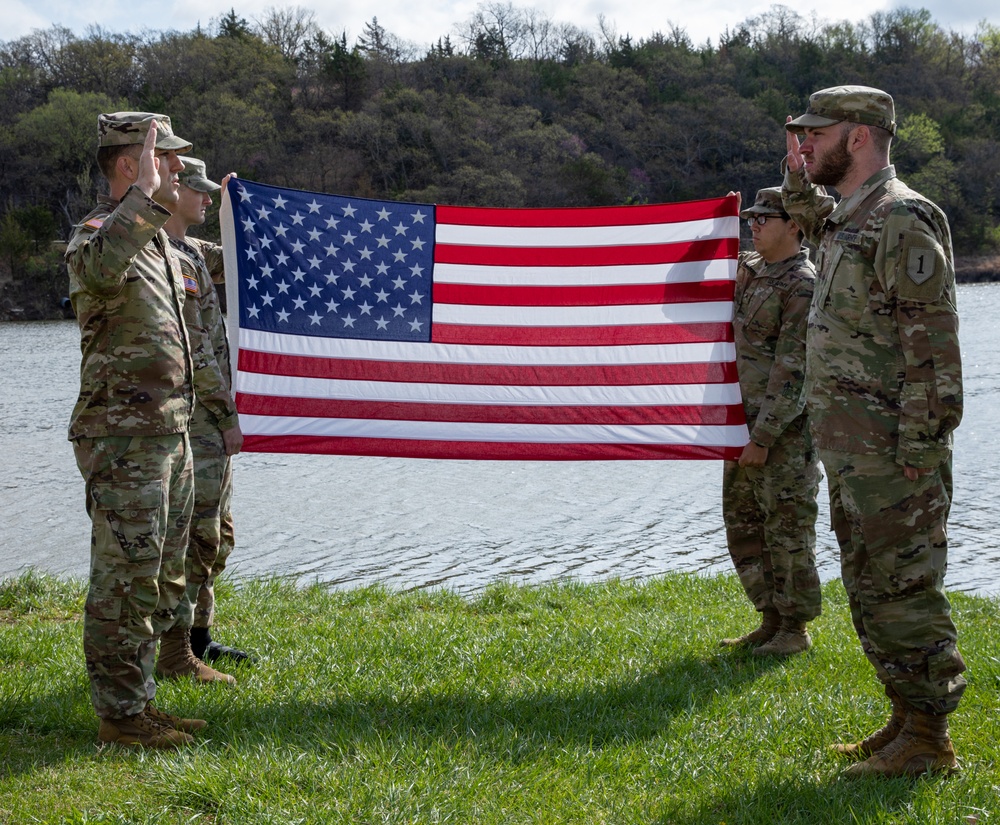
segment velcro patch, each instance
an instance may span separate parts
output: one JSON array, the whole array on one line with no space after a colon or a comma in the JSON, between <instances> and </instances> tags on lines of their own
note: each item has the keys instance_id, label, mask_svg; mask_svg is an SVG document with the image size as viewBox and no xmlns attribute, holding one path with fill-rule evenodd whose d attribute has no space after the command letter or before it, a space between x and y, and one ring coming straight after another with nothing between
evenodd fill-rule
<instances>
[{"instance_id":1,"label":"velcro patch","mask_svg":"<svg viewBox=\"0 0 1000 825\"><path fill-rule=\"evenodd\" d=\"M863 236L859 233L842 230L836 233L834 240L837 243L856 245L860 245Z\"/></svg>"},{"instance_id":2,"label":"velcro patch","mask_svg":"<svg viewBox=\"0 0 1000 825\"><path fill-rule=\"evenodd\" d=\"M904 229L899 233L900 243L896 251L895 286L899 299L924 303L938 301L947 283L953 283L953 270L943 248L932 235L921 229Z\"/></svg>"},{"instance_id":3,"label":"velcro patch","mask_svg":"<svg viewBox=\"0 0 1000 825\"><path fill-rule=\"evenodd\" d=\"M933 248L921 247L909 247L906 265L906 272L909 278L917 285L923 284L935 274L937 256Z\"/></svg>"},{"instance_id":4,"label":"velcro patch","mask_svg":"<svg viewBox=\"0 0 1000 825\"><path fill-rule=\"evenodd\" d=\"M198 293L198 284L196 278L185 274L183 277L185 291L192 294L197 295Z\"/></svg>"},{"instance_id":5,"label":"velcro patch","mask_svg":"<svg viewBox=\"0 0 1000 825\"><path fill-rule=\"evenodd\" d=\"M94 230L100 229L103 225L104 220L97 218L92 218L84 223L83 225L89 228L96 229Z\"/></svg>"}]
</instances>

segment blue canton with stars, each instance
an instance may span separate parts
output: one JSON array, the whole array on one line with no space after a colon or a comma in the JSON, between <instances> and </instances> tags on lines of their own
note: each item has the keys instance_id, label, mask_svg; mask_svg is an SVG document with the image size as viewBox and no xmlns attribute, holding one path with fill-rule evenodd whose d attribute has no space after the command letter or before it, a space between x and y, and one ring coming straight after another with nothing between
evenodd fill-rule
<instances>
[{"instance_id":1,"label":"blue canton with stars","mask_svg":"<svg viewBox=\"0 0 1000 825\"><path fill-rule=\"evenodd\" d=\"M248 329L302 335L400 341L430 341L432 307L431 298L434 227L434 205L376 201L284 189L234 178L229 184L238 259L241 326Z\"/></svg>"}]
</instances>

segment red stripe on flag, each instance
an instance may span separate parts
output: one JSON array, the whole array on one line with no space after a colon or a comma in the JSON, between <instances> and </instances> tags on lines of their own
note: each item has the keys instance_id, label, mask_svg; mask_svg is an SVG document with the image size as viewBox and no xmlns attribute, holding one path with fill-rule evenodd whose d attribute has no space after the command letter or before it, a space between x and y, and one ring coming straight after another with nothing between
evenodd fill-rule
<instances>
[{"instance_id":1,"label":"red stripe on flag","mask_svg":"<svg viewBox=\"0 0 1000 825\"><path fill-rule=\"evenodd\" d=\"M429 404L301 398L237 393L237 401L240 412L247 415L323 418L464 422L469 423L542 424L558 425L573 424L647 425L653 420L659 425L708 425L717 426L738 425L744 422L743 405L677 406L526 406L459 404Z\"/></svg>"},{"instance_id":2,"label":"red stripe on flag","mask_svg":"<svg viewBox=\"0 0 1000 825\"><path fill-rule=\"evenodd\" d=\"M594 327L502 327L435 323L432 332L432 343L449 344L516 346L576 346L599 345L603 346L628 345L734 342L731 323L713 323L665 324Z\"/></svg>"},{"instance_id":3,"label":"red stripe on flag","mask_svg":"<svg viewBox=\"0 0 1000 825\"><path fill-rule=\"evenodd\" d=\"M737 238L719 238L679 243L589 247L514 247L478 246L437 243L434 250L434 263L520 267L535 266L582 267L661 264L733 258L737 258L739 243Z\"/></svg>"},{"instance_id":4,"label":"red stripe on flag","mask_svg":"<svg viewBox=\"0 0 1000 825\"><path fill-rule=\"evenodd\" d=\"M243 448L245 452L297 453L439 459L540 460L570 461L575 460L738 459L743 448L688 445L636 444L563 444L500 442L443 442L419 440L302 436L268 436L246 435Z\"/></svg>"},{"instance_id":5,"label":"red stripe on flag","mask_svg":"<svg viewBox=\"0 0 1000 825\"><path fill-rule=\"evenodd\" d=\"M644 225L695 221L736 215L735 200L726 198L664 204L610 207L542 209L536 208L510 208L462 207L439 205L435 207L435 218L438 224L448 224L501 227L590 227Z\"/></svg>"},{"instance_id":6,"label":"red stripe on flag","mask_svg":"<svg viewBox=\"0 0 1000 825\"><path fill-rule=\"evenodd\" d=\"M432 296L435 303L492 306L614 306L644 304L662 304L717 301L732 301L735 283L728 280L675 284L638 284L583 286L510 286L449 283L434 283Z\"/></svg>"},{"instance_id":7,"label":"red stripe on flag","mask_svg":"<svg viewBox=\"0 0 1000 825\"><path fill-rule=\"evenodd\" d=\"M239 370L243 372L310 378L390 382L524 386L614 386L680 384L733 383L738 380L734 362L702 362L675 364L636 364L585 366L535 366L482 364L403 362L283 355L246 350L239 350Z\"/></svg>"}]
</instances>

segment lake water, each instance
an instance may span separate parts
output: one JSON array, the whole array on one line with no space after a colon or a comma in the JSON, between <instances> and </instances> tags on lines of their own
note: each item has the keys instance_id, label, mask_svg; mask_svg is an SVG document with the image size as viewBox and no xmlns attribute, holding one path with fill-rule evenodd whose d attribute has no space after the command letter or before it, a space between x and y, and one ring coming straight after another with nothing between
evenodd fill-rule
<instances>
[{"instance_id":1,"label":"lake water","mask_svg":"<svg viewBox=\"0 0 1000 825\"><path fill-rule=\"evenodd\" d=\"M499 579L534 583L562 579L644 578L670 571L729 572L721 514L721 462L458 462L348 457L242 454L235 459L235 517L238 541L227 574L232 578L262 575L292 576L346 588L379 582L393 589L443 586L468 595ZM88 568L90 524L84 510L83 487L65 431L78 388L79 336L75 321L0 324L0 348L7 369L0 387L0 580L31 568L60 575L85 577ZM1000 309L1000 283L959 287L966 398L965 420L956 435L955 496L950 523L949 589L988 595L1000 594L1000 450L994 415L1000 408L1000 353L996 332ZM839 577L836 547L828 523L825 483L821 491L818 558L823 581Z\"/></svg>"}]
</instances>

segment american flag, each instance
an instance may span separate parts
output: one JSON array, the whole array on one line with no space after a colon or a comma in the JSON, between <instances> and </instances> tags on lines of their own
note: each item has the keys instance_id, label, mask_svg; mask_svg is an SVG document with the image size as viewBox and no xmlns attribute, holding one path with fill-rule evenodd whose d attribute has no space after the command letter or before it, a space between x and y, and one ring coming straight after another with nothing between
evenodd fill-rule
<instances>
[{"instance_id":1,"label":"american flag","mask_svg":"<svg viewBox=\"0 0 1000 825\"><path fill-rule=\"evenodd\" d=\"M247 451L435 458L531 460L737 458L748 438L736 372L731 320L738 237L737 200L731 197L674 204L600 208L494 209L383 201L297 191L232 178L221 211L237 403Z\"/></svg>"}]
</instances>

